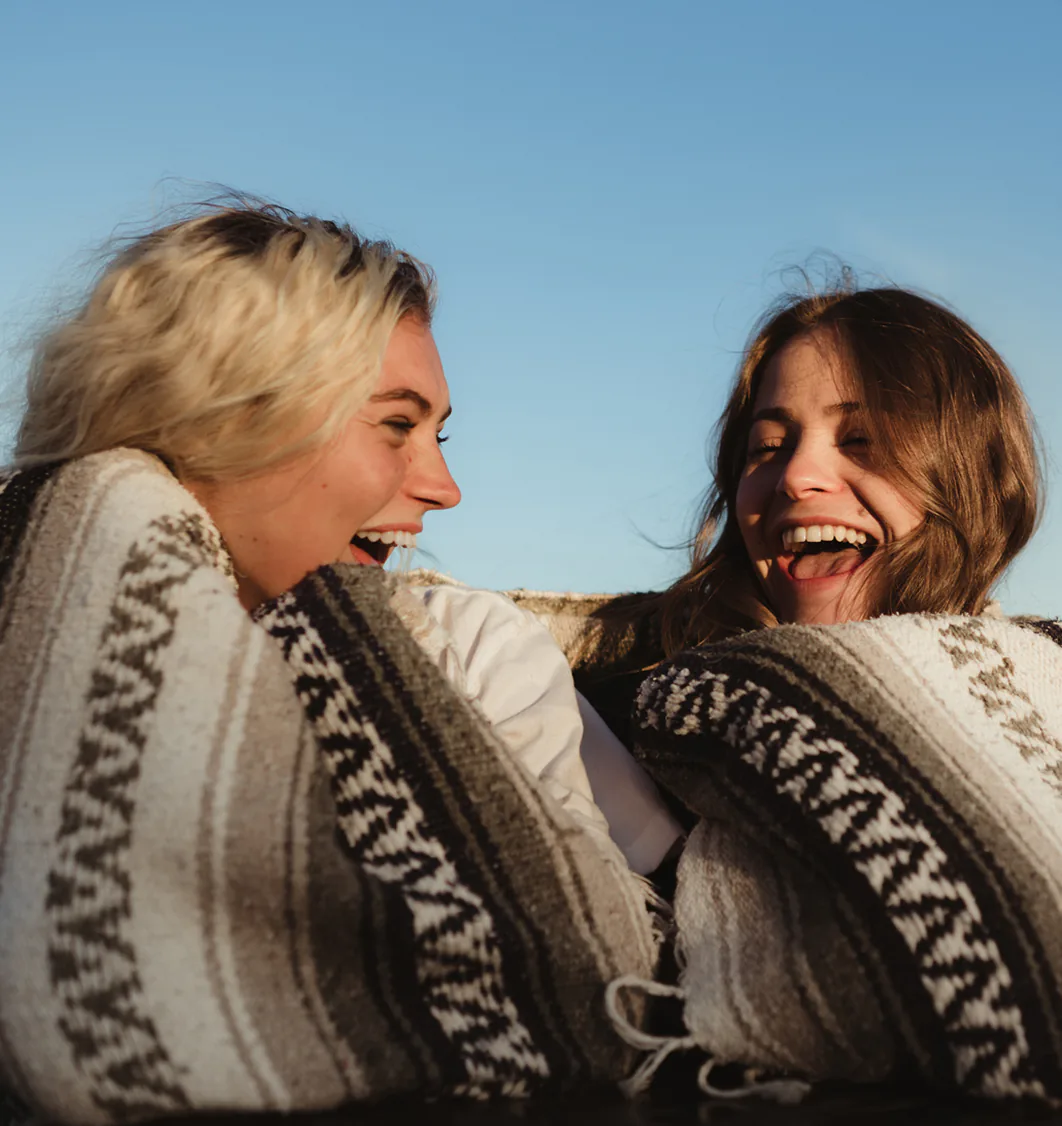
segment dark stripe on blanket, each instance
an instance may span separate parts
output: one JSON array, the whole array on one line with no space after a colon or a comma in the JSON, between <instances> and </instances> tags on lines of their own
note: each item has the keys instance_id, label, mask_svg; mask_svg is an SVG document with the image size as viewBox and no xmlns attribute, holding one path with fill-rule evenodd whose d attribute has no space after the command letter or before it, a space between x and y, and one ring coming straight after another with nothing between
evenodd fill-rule
<instances>
[{"instance_id":1,"label":"dark stripe on blanket","mask_svg":"<svg viewBox=\"0 0 1062 1126\"><path fill-rule=\"evenodd\" d=\"M1062 647L1062 622L1055 620L1033 619L1020 619L1013 619L1015 624L1047 638Z\"/></svg>"},{"instance_id":2,"label":"dark stripe on blanket","mask_svg":"<svg viewBox=\"0 0 1062 1126\"><path fill-rule=\"evenodd\" d=\"M61 468L63 463L54 463L15 473L0 480L0 605L5 603L8 583L22 542L39 498L41 502L35 517L39 522L44 513L46 501L41 495L42 489Z\"/></svg>"},{"instance_id":3,"label":"dark stripe on blanket","mask_svg":"<svg viewBox=\"0 0 1062 1126\"><path fill-rule=\"evenodd\" d=\"M324 759L335 780L339 823L356 860L383 881L399 884L414 921L417 978L430 1011L458 1051L465 1073L448 1084L454 1091L518 1091L544 1076L545 1065L498 977L503 968L487 904L459 879L453 859L463 842L455 826L431 826L419 802L417 783L430 769L419 734L424 725L418 709L405 731L390 712L395 691L406 705L409 687L394 676L380 677L380 641L359 614L348 618L339 629L338 609L326 588L311 576L281 600L266 618L294 673L297 692L318 735ZM395 760L395 739L409 740L415 767L406 777ZM398 642L404 634L397 622L390 623L391 642Z\"/></svg>"},{"instance_id":4,"label":"dark stripe on blanket","mask_svg":"<svg viewBox=\"0 0 1062 1126\"><path fill-rule=\"evenodd\" d=\"M0 599L4 594L9 569L26 529L33 507L42 488L61 467L63 463L53 463L15 473L0 479Z\"/></svg>"},{"instance_id":5,"label":"dark stripe on blanket","mask_svg":"<svg viewBox=\"0 0 1062 1126\"><path fill-rule=\"evenodd\" d=\"M351 1086L341 1053L335 1041L336 1022L332 1016L330 1006L333 990L326 986L323 997L313 979L321 966L315 959L312 967L304 966L299 947L304 923L302 904L296 902L296 850L294 834L298 808L298 791L295 781L299 775L303 759L312 756L316 767L316 746L309 739L301 741L298 752L298 763L289 782L284 814L283 860L283 895L287 945L287 961L291 978L296 987L302 1009L317 1035L318 1042L329 1057L345 1088L347 1099L353 1099L355 1092ZM314 895L308 894L306 915L313 917ZM312 853L306 857L309 878L316 867ZM306 925L306 939L313 950L313 927ZM316 998L328 1014L328 1019L321 1016L311 997ZM335 896L330 896L328 905L334 909ZM312 801L307 801L312 810Z\"/></svg>"},{"instance_id":6,"label":"dark stripe on blanket","mask_svg":"<svg viewBox=\"0 0 1062 1126\"><path fill-rule=\"evenodd\" d=\"M1058 998L1036 939L1005 876L983 849L957 809L945 809L942 798L888 739L810 669L829 669L833 653L804 636L800 661L788 658L768 643L727 645L724 652L685 654L681 665L693 681L707 673L724 675L734 698L721 717L698 716L723 741L747 751L756 746L765 752L762 768L729 756L712 764L730 791L757 793L769 813L780 819L795 836L818 841L822 862L840 885L857 900L867 917L880 920L875 939L889 946L898 966L909 965L917 976L964 977L968 982L937 1021L954 1022L963 998L973 998L987 990L995 968L972 952L948 961L926 962L934 942L953 927L960 900L928 894L905 906L888 907L886 899L905 877L916 870L925 850L918 841L888 842L861 841L862 834L881 810L884 798L865 786L812 809L840 753L817 743L817 770L809 770L808 759L785 767L778 756L806 718L815 724L814 738L835 738L858 758L861 780L877 779L904 802L907 824L922 824L948 858L939 875L969 885L985 919L971 922L973 942L994 940L1017 988L1002 987L995 1007L1018 1004L1029 1040L1029 1052L1014 1078L1025 1079L1040 1071L1048 1090L1060 1088L1051 1035L1041 1014L1044 992L1021 986L1037 980L1049 986L1047 997ZM1011 1030L985 1023L979 1028L949 1029L953 1045L976 1044L985 1049L963 1084L975 1091L985 1075L1011 1052L1016 1044ZM876 894L862 873L835 864L838 848L854 863L880 856L894 862L889 882ZM925 937L913 948L889 940L886 933L906 916L924 919ZM768 690L774 707L784 700L790 714L773 718L756 736L749 735L765 702L752 685ZM852 821L836 844L827 834L821 821L835 811L849 812ZM680 727L688 707L669 714L670 730ZM799 799L783 792L785 785L799 781L803 786ZM661 686L670 683L668 670L658 676ZM666 687L661 687L657 705L662 710ZM702 694L694 692L686 702L691 706ZM908 987L907 1005L918 1002Z\"/></svg>"},{"instance_id":7,"label":"dark stripe on blanket","mask_svg":"<svg viewBox=\"0 0 1062 1126\"><path fill-rule=\"evenodd\" d=\"M1048 1070L1036 1074L1053 1090L1062 1078L1057 1066L1062 997L1037 933L1022 907L1020 893L959 808L948 801L881 729L870 722L827 682L809 670L830 668L830 651L825 647L798 663L773 650L769 657L789 674L780 680L764 678L763 683L779 697L790 692L794 676L803 677L809 714L821 730L845 743L859 758L862 776L877 776L888 789L902 797L909 816L926 826L947 856L951 873L970 887L983 914L982 938L991 936L1012 976L1011 1001L1021 1009L1023 1025L1029 1036L1029 1061L1042 1054ZM887 846L865 851L853 846L860 828L872 819L874 811L868 808L852 825L838 844L854 861L892 852ZM944 1017L948 1019L964 998L974 997L984 986L987 966L974 958L966 968L972 980ZM877 894L882 903L903 877L915 871L924 853L914 846L907 863L897 865L888 884ZM923 960L934 942L949 929L951 919L946 914L944 919L929 926L913 954ZM980 1067L967 1078L972 1087L991 1062L986 1054ZM952 967L942 963L934 968L941 976L963 965L958 962ZM928 915L934 903L927 897L922 900L920 913ZM763 653L757 652L751 667L760 669ZM824 805L814 815L821 819L830 809ZM781 770L775 781L779 789L786 779ZM845 725L855 734L856 744L844 732ZM951 901L936 905L947 913ZM878 707L888 707L888 701L882 698ZM1006 1034L1000 1029L1002 1051ZM1054 1022L1046 1019L1050 1007ZM1019 1078L1034 1078L1018 1071Z\"/></svg>"},{"instance_id":8,"label":"dark stripe on blanket","mask_svg":"<svg viewBox=\"0 0 1062 1126\"><path fill-rule=\"evenodd\" d=\"M402 768L434 832L444 841L462 881L490 906L502 959L505 992L511 997L534 1042L547 1057L552 1084L564 1084L590 1073L590 1065L570 1031L559 1003L542 932L515 895L498 848L468 798L466 783L444 750L456 731L443 736L443 726L462 730L462 738L473 744L483 740L467 707L450 692L443 676L418 650L408 650L417 678L437 687L438 706L430 719L416 706L420 693L411 692L393 659L394 646L384 646L382 639L402 628L390 609L385 588L369 573L344 576L357 581L358 601L356 605L336 571L324 570L315 576L329 594L329 613L315 622L331 654L344 662L349 682L360 685L371 674L380 689L375 697L363 696L362 706L398 760L405 758ZM353 652L349 638L368 638L368 652ZM469 849L467 835L472 834L482 855L477 859ZM435 770L447 781L445 793L432 781ZM483 746L484 760L496 752ZM462 825L459 829L453 817L456 810ZM376 668L370 672L369 653ZM542 1011L545 1003L551 1019Z\"/></svg>"},{"instance_id":9,"label":"dark stripe on blanket","mask_svg":"<svg viewBox=\"0 0 1062 1126\"><path fill-rule=\"evenodd\" d=\"M939 1034L939 1018L925 989L906 987L914 960L901 935L882 913L880 901L859 872L837 862L830 852L831 845L809 850L809 821L791 800L779 795L755 768L738 760L722 735L713 731L703 740L642 728L635 741L634 752L668 792L681 798L697 815L734 822L793 856L834 887L850 907L837 911L838 925L865 967L873 954L873 971L868 966L868 975L900 1048L907 1045L913 1034L918 1046L904 1058L919 1060L918 1075L951 1084L954 1060ZM818 833L818 824L811 824L810 833ZM669 719L672 728L679 725L675 719Z\"/></svg>"},{"instance_id":10,"label":"dark stripe on blanket","mask_svg":"<svg viewBox=\"0 0 1062 1126\"><path fill-rule=\"evenodd\" d=\"M406 1049L417 1076L418 1088L428 1091L441 1091L464 1080L464 1069L459 1054L452 1042L444 1035L428 1006L417 976L417 948L410 911L399 886L385 883L354 864L368 906L360 932L368 969L367 978L373 994L395 1033L396 1041Z\"/></svg>"},{"instance_id":11,"label":"dark stripe on blanket","mask_svg":"<svg viewBox=\"0 0 1062 1126\"><path fill-rule=\"evenodd\" d=\"M829 668L828 651L807 655L806 664L788 661L774 650L768 655L790 674L776 678L759 659L766 654L756 651L745 672L780 698L792 699L792 677L803 677L803 704L797 706L825 735L838 739L859 759L862 778L878 778L888 790L902 797L908 822L923 825L948 858L940 875L968 885L982 913L982 919L973 923L973 942L994 941L1013 981L1009 987L1001 987L993 1008L1014 1004L1020 1011L1029 1042L1026 1064L1014 1073L1017 1079L1041 1079L1049 1089L1057 1089L1060 1079L1051 1034L1043 1014L1045 1004L1060 997L1036 936L1007 877L964 818L877 727L871 725L810 668ZM952 929L961 902L948 896L924 896L901 912L887 907L886 902L906 877L916 872L927 851L917 842L907 842L908 858L896 863L888 881L874 897L893 921L905 916L925 919L924 935L911 952L921 974L928 977L963 977L967 979L942 1017L951 1023L959 1017L962 1004L991 989L994 965L972 952L944 962L930 957L934 945ZM976 1090L983 1077L1015 1047L1014 1034L1005 1028L985 1026L980 1030L952 1030L953 1039L984 1046L986 1051L965 1079L965 1086ZM839 848L853 860L865 862L877 857L895 857L897 850L890 842L858 845L860 835L881 809L882 801L867 793L866 803L836 845L823 836L825 849ZM763 771L779 790L796 772L778 766L779 739ZM843 797L823 805L811 814L820 821L835 809L843 809L852 801ZM804 796L805 808L817 785L813 780ZM825 781L825 770L816 781Z\"/></svg>"}]
</instances>

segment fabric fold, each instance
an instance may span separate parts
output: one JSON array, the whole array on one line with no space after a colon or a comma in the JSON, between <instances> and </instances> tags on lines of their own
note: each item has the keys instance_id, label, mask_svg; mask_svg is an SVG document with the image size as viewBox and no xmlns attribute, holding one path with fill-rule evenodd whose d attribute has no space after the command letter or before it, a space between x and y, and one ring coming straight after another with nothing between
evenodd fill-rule
<instances>
[{"instance_id":1,"label":"fabric fold","mask_svg":"<svg viewBox=\"0 0 1062 1126\"><path fill-rule=\"evenodd\" d=\"M605 985L621 973L651 974L656 952L642 884L607 861L528 774L517 769L479 718L433 667L393 610L391 580L369 568L324 568L253 622L238 603L227 553L206 513L155 458L133 451L113 451L0 481L0 973L0 1074L11 1095L40 1117L59 1122L106 1123L203 1112L316 1110L390 1095L517 1094L620 1080L633 1061L604 1015Z\"/></svg>"},{"instance_id":2,"label":"fabric fold","mask_svg":"<svg viewBox=\"0 0 1062 1126\"><path fill-rule=\"evenodd\" d=\"M1054 623L1019 623L991 618L907 615L828 627L782 626L682 654L647 677L636 702L637 754L660 783L703 818L680 863L676 904L688 1025L713 1055L824 1079L920 1078L948 1091L1062 1104L1062 702L1062 655Z\"/></svg>"}]
</instances>

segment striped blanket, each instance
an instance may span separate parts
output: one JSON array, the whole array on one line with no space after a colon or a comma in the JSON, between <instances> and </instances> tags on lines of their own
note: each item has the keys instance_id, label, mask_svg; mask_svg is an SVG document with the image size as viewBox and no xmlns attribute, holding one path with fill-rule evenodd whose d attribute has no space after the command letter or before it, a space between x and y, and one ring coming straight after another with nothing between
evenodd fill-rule
<instances>
[{"instance_id":1,"label":"striped blanket","mask_svg":"<svg viewBox=\"0 0 1062 1126\"><path fill-rule=\"evenodd\" d=\"M206 1111L311 1110L397 1094L518 1095L618 1080L630 1066L630 1053L604 1014L604 989L619 974L651 975L656 951L642 885L577 828L512 760L466 701L457 696L416 644L390 580L374 568L324 567L252 620L239 606L227 553L207 515L154 457L114 450L69 464L12 474L0 482L0 1070L7 1095L47 1120L105 1124Z\"/></svg>"},{"instance_id":2,"label":"striped blanket","mask_svg":"<svg viewBox=\"0 0 1062 1126\"><path fill-rule=\"evenodd\" d=\"M539 614L570 657L578 685L630 740L638 757L695 824L679 862L675 903L679 984L687 1028L682 1035L641 1037L648 1073L671 1051L696 1046L708 1056L697 1078L704 1092L720 1094L711 1077L721 1063L740 1062L761 1073L818 1080L928 1084L939 1092L1062 1105L1062 625L1050 621L961 616L897 616L837 626L783 626L697 649L661 664L656 595L570 595L514 590L515 601ZM784 1078L745 1086L786 1101L802 1089Z\"/></svg>"},{"instance_id":3,"label":"striped blanket","mask_svg":"<svg viewBox=\"0 0 1062 1126\"><path fill-rule=\"evenodd\" d=\"M1062 1104L1062 631L1057 624L974 617L902 616L828 627L784 626L684 654L643 681L634 711L639 756L660 782L701 818L680 860L675 907L686 1021L692 1037L718 1060L736 1060L810 1077L871 1081L906 1077L970 1095Z\"/></svg>"}]
</instances>

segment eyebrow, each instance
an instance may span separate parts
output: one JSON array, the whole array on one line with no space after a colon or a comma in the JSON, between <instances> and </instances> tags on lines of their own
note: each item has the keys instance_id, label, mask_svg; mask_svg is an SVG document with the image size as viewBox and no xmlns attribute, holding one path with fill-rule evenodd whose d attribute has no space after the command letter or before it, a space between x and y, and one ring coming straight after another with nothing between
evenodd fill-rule
<instances>
[{"instance_id":1,"label":"eyebrow","mask_svg":"<svg viewBox=\"0 0 1062 1126\"><path fill-rule=\"evenodd\" d=\"M768 407L756 412L752 419L752 423L760 421L774 421L782 423L791 423L796 421L793 415L784 407ZM863 409L863 404L855 401L846 401L833 404L825 409L825 414L830 415L847 415L857 413Z\"/></svg>"},{"instance_id":2,"label":"eyebrow","mask_svg":"<svg viewBox=\"0 0 1062 1126\"><path fill-rule=\"evenodd\" d=\"M418 392L408 388L399 388L394 390L370 396L370 402L385 402L404 401L413 403L425 415L431 414L433 408L431 402ZM440 421L445 421L452 413L453 409L451 405L442 416Z\"/></svg>"}]
</instances>

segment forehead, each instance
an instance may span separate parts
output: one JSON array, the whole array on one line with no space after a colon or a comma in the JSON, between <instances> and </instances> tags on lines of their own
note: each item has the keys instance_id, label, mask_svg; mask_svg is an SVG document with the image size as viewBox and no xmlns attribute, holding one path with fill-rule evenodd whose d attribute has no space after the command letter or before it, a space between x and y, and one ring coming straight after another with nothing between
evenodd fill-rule
<instances>
[{"instance_id":1,"label":"forehead","mask_svg":"<svg viewBox=\"0 0 1062 1126\"><path fill-rule=\"evenodd\" d=\"M390 393L403 390L413 391L431 404L433 409L444 410L449 406L449 394L442 364L430 327L416 318L406 317L394 329L385 351L379 379L375 391L377 396L386 396Z\"/></svg>"},{"instance_id":2,"label":"forehead","mask_svg":"<svg viewBox=\"0 0 1062 1126\"><path fill-rule=\"evenodd\" d=\"M792 340L773 357L766 367L756 396L755 410L778 409L797 417L824 412L840 403L848 403L859 398L853 383L830 336L822 333L811 333Z\"/></svg>"}]
</instances>

